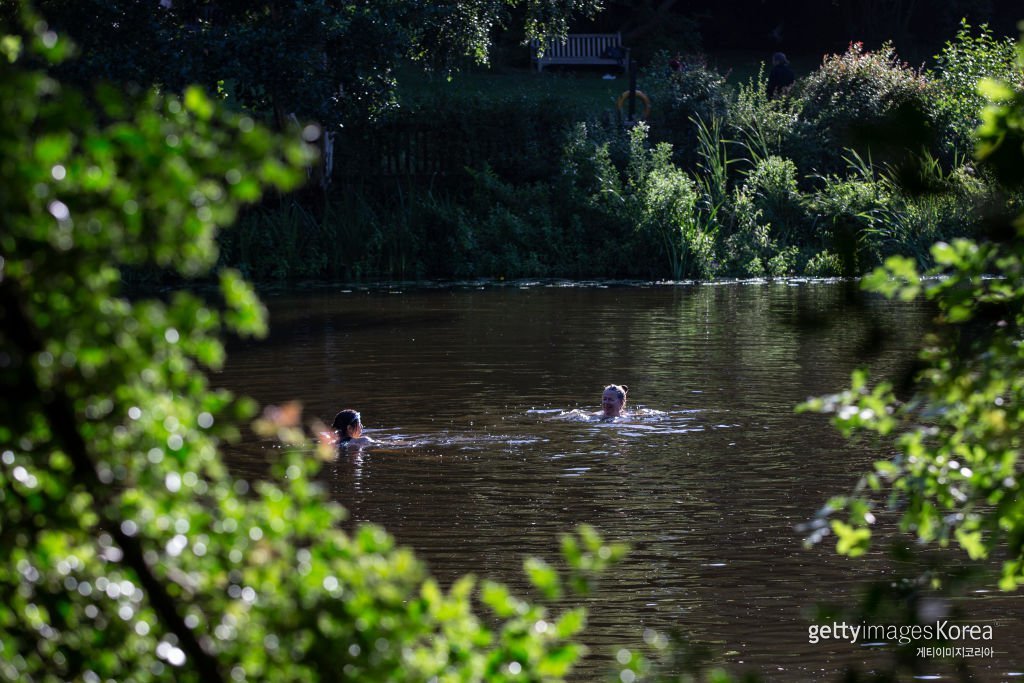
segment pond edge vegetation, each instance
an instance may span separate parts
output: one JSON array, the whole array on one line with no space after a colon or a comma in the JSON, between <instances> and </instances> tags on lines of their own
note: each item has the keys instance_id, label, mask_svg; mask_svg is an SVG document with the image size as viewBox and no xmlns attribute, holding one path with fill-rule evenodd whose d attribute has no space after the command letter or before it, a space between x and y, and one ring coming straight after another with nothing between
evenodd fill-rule
<instances>
[{"instance_id":1,"label":"pond edge vegetation","mask_svg":"<svg viewBox=\"0 0 1024 683\"><path fill-rule=\"evenodd\" d=\"M193 88L172 95L101 88L85 95L45 71L68 56L68 43L35 17L0 37L0 82L3 208L9 227L0 237L0 303L4 324L0 381L17 400L0 428L0 629L0 674L9 679L267 680L562 680L582 651L573 639L585 625L585 613L559 601L586 592L626 551L585 526L561 539L561 560L528 559L523 565L537 601L524 601L497 584L464 578L444 593L410 552L372 524L342 533L343 509L328 502L314 478L320 462L295 450L306 441L299 407L266 407L254 428L289 447L267 481L252 483L227 473L218 450L237 437L237 422L257 415L252 403L209 388L205 373L224 363L223 333L266 334L265 312L239 272L219 268L219 301L212 305L184 290L158 301L121 298L122 273L167 271L187 283L216 269L215 237L246 204L296 187L313 155L297 138L273 134ZM909 496L904 525L925 541L956 542L974 559L1008 551L1001 586L1013 589L1024 576L1024 509L1017 480L1024 382L1018 345L1024 320L1019 204L1024 99L1016 79L986 87L993 106L985 111L979 163L959 162L958 147L905 157L884 145L858 149L862 111L846 129L833 110L827 131L851 137L843 161L810 177L785 153L782 133L808 120L789 118L794 101L749 96L755 109L779 112L787 128L750 137L738 154L711 94L705 111L679 111L696 126L677 131L684 139L654 143L657 122L605 140L600 124L573 126L558 175L585 200L580 235L602 227L610 247L597 255L621 265L645 243L673 275L777 268L798 244L782 237L800 225L763 216L801 214L789 200L837 177L829 206L849 208L812 232L829 237L837 267L860 271L885 255L864 224L882 199L952 195L980 184L982 197L1001 199L986 226L972 226L978 239L938 242L926 255L947 278L927 290L941 308L940 331L928 339L922 357L931 369L913 387L918 399L900 403L889 385L871 386L858 374L849 390L810 407L837 411L837 425L899 438L905 458L878 465L864 485ZM831 63L829 81L880 69L889 92L919 96L926 83L911 69L853 47ZM825 515L846 511L848 519L831 521L842 551L855 556L870 539L868 504L853 496L834 500ZM889 256L867 285L883 293L909 299L922 290L916 256ZM657 668L638 648L618 655L618 680L664 680L699 674L698 658ZM471 172L484 205L519 198L520 188L487 167ZM885 140L885 130L919 131L918 109L886 108L868 138ZM501 226L534 225L507 208L494 216L496 243L505 243ZM756 244L732 260L719 250L745 230ZM461 219L459 204L439 202L438 215ZM664 652L669 639L652 633L646 646ZM397 245L389 257L402 264L408 255ZM710 672L706 680L730 681L724 672ZM525 186L545 198L543 182ZM936 429L918 430L923 415ZM340 245L358 254L359 241Z\"/></svg>"},{"instance_id":2,"label":"pond edge vegetation","mask_svg":"<svg viewBox=\"0 0 1024 683\"><path fill-rule=\"evenodd\" d=\"M936 241L976 236L980 218L1021 202L1020 193L1002 186L974 161L975 131L986 101L976 88L980 78L996 78L1019 90L1024 84L1011 42L965 24L925 71L900 62L892 44L872 52L852 43L845 53L828 56L783 97L768 98L764 72L733 89L697 55L687 59L680 70L668 70L666 53L641 74L641 83L656 105L650 120L628 130L606 112L585 111L578 103L548 95L542 99L433 97L391 111L335 137L336 181L324 191L276 198L242 214L236 227L220 236L221 264L235 266L256 282L554 278L663 280L801 276L861 276L894 254L908 255L923 267L932 263L929 248ZM444 146L444 170L425 174L380 172L380 145L366 145L368 131L381 137L411 128L422 132L406 153Z\"/></svg>"}]
</instances>

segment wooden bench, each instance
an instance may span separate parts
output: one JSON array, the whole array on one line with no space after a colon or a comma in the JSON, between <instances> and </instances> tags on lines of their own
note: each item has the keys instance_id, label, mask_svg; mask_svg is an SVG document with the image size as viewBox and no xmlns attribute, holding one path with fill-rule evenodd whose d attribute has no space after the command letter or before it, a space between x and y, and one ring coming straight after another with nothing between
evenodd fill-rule
<instances>
[{"instance_id":1,"label":"wooden bench","mask_svg":"<svg viewBox=\"0 0 1024 683\"><path fill-rule=\"evenodd\" d=\"M549 40L542 55L539 50L540 44L536 40L532 42L532 58L537 68L538 72L542 72L545 66L554 65L605 65L626 67L629 53L628 48L623 47L620 33L614 34L569 34L564 42Z\"/></svg>"}]
</instances>

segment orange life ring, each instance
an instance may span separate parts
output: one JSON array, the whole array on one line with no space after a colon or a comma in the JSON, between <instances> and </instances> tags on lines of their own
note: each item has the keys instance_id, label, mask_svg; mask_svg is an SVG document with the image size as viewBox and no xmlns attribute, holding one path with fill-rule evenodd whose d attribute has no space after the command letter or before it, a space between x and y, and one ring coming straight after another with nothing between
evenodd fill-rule
<instances>
[{"instance_id":1,"label":"orange life ring","mask_svg":"<svg viewBox=\"0 0 1024 683\"><path fill-rule=\"evenodd\" d=\"M635 90L636 98L643 102L644 107L643 118L646 119L650 117L651 107L650 99L641 90ZM617 109L621 112L624 104L628 101L631 92L627 90L622 93L618 99L616 105Z\"/></svg>"}]
</instances>

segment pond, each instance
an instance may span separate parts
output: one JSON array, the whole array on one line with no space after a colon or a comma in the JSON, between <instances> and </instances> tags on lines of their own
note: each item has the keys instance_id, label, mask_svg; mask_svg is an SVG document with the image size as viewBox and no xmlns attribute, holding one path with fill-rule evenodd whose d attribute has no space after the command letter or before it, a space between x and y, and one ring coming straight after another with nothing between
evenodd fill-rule
<instances>
[{"instance_id":1,"label":"pond","mask_svg":"<svg viewBox=\"0 0 1024 683\"><path fill-rule=\"evenodd\" d=\"M892 576L899 569L881 548L855 560L835 556L833 541L806 550L798 526L812 516L830 496L847 492L881 452L844 442L823 416L793 413L802 399L844 388L854 367L869 366L874 376L897 376L907 371L929 316L924 304L860 299L843 283L797 281L690 285L641 285L528 283L411 288L323 288L264 297L271 314L271 335L263 341L234 343L218 383L268 404L299 399L307 414L328 422L341 407L359 408L368 433L385 448L342 456L321 474L333 498L349 510L353 520L378 523L416 551L445 585L467 572L507 582L524 594L523 556L556 557L559 533L589 522L610 540L631 543L632 552L585 601L591 613L584 641L592 651L577 673L577 680L607 680L617 647L642 643L643 630L674 631L711 649L719 663L736 672L755 671L769 680L837 680L837 672L850 665L869 671L892 654L884 643L808 642L816 603L854 604L864 581ZM969 661L979 681L1021 676L1024 646L1017 596L980 590L948 607L966 610L968 622L993 625L996 655ZM227 454L234 471L256 478L278 451L270 444L248 437ZM610 423L587 420L581 414L598 410L604 384L627 384L634 418ZM920 675L953 680L943 666L925 664Z\"/></svg>"}]
</instances>

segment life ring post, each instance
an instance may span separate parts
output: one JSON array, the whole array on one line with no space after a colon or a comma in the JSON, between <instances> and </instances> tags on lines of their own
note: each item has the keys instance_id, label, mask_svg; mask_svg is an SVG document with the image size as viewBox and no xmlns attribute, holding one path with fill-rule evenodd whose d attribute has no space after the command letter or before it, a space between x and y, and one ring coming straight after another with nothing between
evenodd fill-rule
<instances>
[{"instance_id":1,"label":"life ring post","mask_svg":"<svg viewBox=\"0 0 1024 683\"><path fill-rule=\"evenodd\" d=\"M630 93L629 102L629 120L635 120L636 99L637 85L637 76L635 70L631 69L629 73L629 89Z\"/></svg>"},{"instance_id":2,"label":"life ring post","mask_svg":"<svg viewBox=\"0 0 1024 683\"><path fill-rule=\"evenodd\" d=\"M651 110L651 105L650 100L645 93L637 89L637 73L630 62L628 67L629 79L629 90L623 92L618 99L616 105L617 109L621 116L623 109L623 105L628 102L627 110L624 122L628 127L636 123L638 119L636 108L636 103L638 99L644 104L643 119L649 118Z\"/></svg>"},{"instance_id":3,"label":"life ring post","mask_svg":"<svg viewBox=\"0 0 1024 683\"><path fill-rule=\"evenodd\" d=\"M616 107L619 113L623 114L623 108L629 103L625 119L625 124L630 125L638 120L635 109L636 100L639 100L643 105L643 112L640 118L645 119L649 118L651 110L651 105L650 100L646 94L639 90L632 91L626 90L621 94L616 103Z\"/></svg>"}]
</instances>

